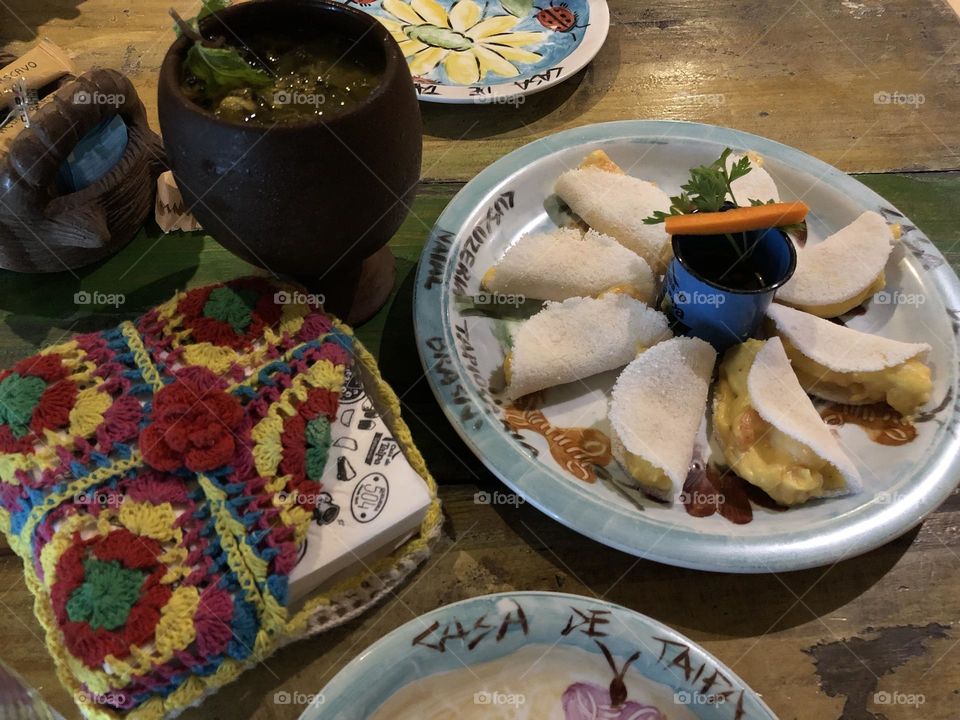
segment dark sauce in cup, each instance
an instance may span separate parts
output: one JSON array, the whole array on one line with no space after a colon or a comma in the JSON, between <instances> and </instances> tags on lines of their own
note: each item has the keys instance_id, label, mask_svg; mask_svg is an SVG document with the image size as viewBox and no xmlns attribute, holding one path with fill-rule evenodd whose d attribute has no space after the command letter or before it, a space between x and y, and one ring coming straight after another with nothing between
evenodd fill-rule
<instances>
[{"instance_id":1,"label":"dark sauce in cup","mask_svg":"<svg viewBox=\"0 0 960 720\"><path fill-rule=\"evenodd\" d=\"M759 290L765 286L764 270L751 251L756 239L756 233L732 233L733 244L726 236L691 236L684 245L683 259L686 264L706 281L721 287L744 291Z\"/></svg>"}]
</instances>

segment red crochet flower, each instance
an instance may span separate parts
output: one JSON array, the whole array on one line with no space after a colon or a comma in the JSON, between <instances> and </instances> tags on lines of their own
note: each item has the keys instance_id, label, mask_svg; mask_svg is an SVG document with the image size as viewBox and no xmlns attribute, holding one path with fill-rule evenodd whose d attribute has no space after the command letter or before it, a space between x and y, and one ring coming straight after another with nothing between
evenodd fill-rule
<instances>
[{"instance_id":1,"label":"red crochet flower","mask_svg":"<svg viewBox=\"0 0 960 720\"><path fill-rule=\"evenodd\" d=\"M237 444L236 434L243 421L243 409L238 399L224 391L224 382L206 368L192 367L179 372L174 382L159 391L154 399L151 423L140 433L139 444L145 462L157 470L172 471L185 467L194 472L204 472L220 467L230 462L234 455Z\"/></svg>"}]
</instances>

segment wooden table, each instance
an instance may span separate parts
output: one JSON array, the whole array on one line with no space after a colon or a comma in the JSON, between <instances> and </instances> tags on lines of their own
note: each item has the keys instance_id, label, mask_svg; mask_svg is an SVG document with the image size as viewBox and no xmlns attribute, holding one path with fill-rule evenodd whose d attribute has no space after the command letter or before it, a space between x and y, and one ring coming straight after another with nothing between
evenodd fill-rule
<instances>
[{"instance_id":1,"label":"wooden table","mask_svg":"<svg viewBox=\"0 0 960 720\"><path fill-rule=\"evenodd\" d=\"M955 494L915 531L875 551L828 568L775 575L746 576L700 573L638 560L580 537L532 508L473 504L475 491L499 487L447 425L422 375L413 340L411 301L414 267L429 227L460 186L491 161L537 137L587 123L626 118L678 118L731 126L780 140L854 173L908 214L941 248L956 269L960 264L960 122L960 22L944 0L725 0L721 2L612 0L610 39L592 64L576 78L517 107L423 107L426 136L423 179L412 213L391 244L398 258L398 288L389 305L358 334L381 358L384 374L403 399L405 416L441 488L448 522L432 559L397 595L363 618L327 635L291 645L184 717L193 718L295 718L303 708L273 703L276 690L315 692L365 646L421 612L475 594L514 589L554 590L605 597L661 620L701 643L749 682L782 718L956 718L960 692L960 494ZM164 236L150 226L129 246L105 263L82 271L40 277L0 274L0 366L6 366L46 344L133 317L178 289L230 278L255 270L200 234ZM0 0L0 47L19 53L41 34L73 50L82 68L97 64L121 69L132 76L155 123L156 71L171 37L168 5L189 16L198 3L175 0ZM0 657L21 671L66 718L78 712L55 678L17 561L5 546L0 551L0 616L4 629ZM72 302L80 289L125 294L125 302L115 313L89 313ZM878 690L924 696L921 708L873 703ZM926 102L916 107L874 103L876 92L921 94Z\"/></svg>"}]
</instances>

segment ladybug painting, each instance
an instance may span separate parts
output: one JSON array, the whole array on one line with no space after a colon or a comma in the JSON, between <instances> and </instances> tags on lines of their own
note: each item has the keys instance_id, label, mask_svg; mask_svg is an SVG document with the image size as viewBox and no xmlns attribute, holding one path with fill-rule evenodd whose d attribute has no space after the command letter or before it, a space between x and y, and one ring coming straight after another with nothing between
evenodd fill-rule
<instances>
[{"instance_id":1,"label":"ladybug painting","mask_svg":"<svg viewBox=\"0 0 960 720\"><path fill-rule=\"evenodd\" d=\"M576 41L576 36L573 32L573 30L586 27L586 25L581 26L577 24L577 14L565 3L559 3L542 9L538 8L535 18L545 29L561 33L571 33L571 35Z\"/></svg>"}]
</instances>

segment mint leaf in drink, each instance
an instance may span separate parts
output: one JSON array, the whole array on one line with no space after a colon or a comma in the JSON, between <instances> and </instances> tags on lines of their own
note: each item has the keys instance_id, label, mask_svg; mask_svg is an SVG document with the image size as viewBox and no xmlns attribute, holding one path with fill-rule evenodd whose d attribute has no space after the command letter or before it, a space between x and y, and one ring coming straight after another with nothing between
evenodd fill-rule
<instances>
[{"instance_id":1,"label":"mint leaf in drink","mask_svg":"<svg viewBox=\"0 0 960 720\"><path fill-rule=\"evenodd\" d=\"M178 37L183 34L190 36L198 35L198 25L199 21L212 14L228 7L232 4L232 0L201 0L201 6L196 16L188 20L184 20L171 9L170 14L174 16L175 20L174 30Z\"/></svg>"},{"instance_id":2,"label":"mint leaf in drink","mask_svg":"<svg viewBox=\"0 0 960 720\"><path fill-rule=\"evenodd\" d=\"M231 0L202 0L201 4L201 8L195 20L199 21L211 14L224 9L231 5Z\"/></svg>"},{"instance_id":3,"label":"mint leaf in drink","mask_svg":"<svg viewBox=\"0 0 960 720\"><path fill-rule=\"evenodd\" d=\"M203 83L207 92L227 92L233 89L266 87L272 83L272 79L268 73L252 66L247 62L236 48L227 46L221 47L207 47L195 42L188 52L185 62L185 70Z\"/></svg>"}]
</instances>

